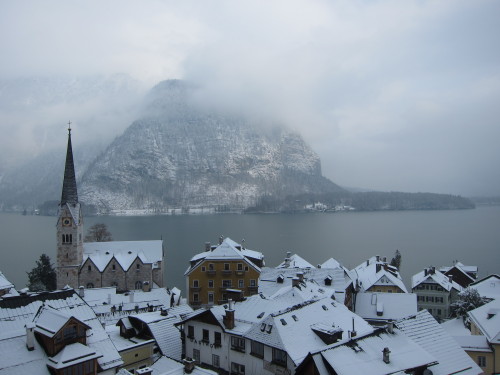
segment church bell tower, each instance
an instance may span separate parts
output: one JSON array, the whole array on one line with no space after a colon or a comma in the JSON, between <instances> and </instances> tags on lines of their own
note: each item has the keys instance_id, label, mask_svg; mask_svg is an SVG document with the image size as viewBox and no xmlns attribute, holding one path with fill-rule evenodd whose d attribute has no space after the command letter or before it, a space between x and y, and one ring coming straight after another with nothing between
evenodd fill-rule
<instances>
[{"instance_id":1,"label":"church bell tower","mask_svg":"<svg viewBox=\"0 0 500 375\"><path fill-rule=\"evenodd\" d=\"M63 183L61 199L58 212L57 229L57 289L62 289L67 285L75 289L79 288L79 272L83 259L83 220L81 212L81 206L78 200L77 188L73 158L71 139L71 123L69 121L67 150Z\"/></svg>"}]
</instances>

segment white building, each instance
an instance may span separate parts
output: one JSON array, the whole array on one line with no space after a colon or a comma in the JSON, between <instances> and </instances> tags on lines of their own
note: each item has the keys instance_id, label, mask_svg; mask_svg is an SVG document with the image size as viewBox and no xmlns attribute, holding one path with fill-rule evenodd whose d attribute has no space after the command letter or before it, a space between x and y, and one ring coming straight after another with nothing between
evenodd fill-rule
<instances>
[{"instance_id":1,"label":"white building","mask_svg":"<svg viewBox=\"0 0 500 375\"><path fill-rule=\"evenodd\" d=\"M353 276L355 279L356 289L361 292L375 292L379 293L383 292L390 293L407 293L406 287L396 267L391 266L385 259L377 255L362 263L352 270Z\"/></svg>"}]
</instances>

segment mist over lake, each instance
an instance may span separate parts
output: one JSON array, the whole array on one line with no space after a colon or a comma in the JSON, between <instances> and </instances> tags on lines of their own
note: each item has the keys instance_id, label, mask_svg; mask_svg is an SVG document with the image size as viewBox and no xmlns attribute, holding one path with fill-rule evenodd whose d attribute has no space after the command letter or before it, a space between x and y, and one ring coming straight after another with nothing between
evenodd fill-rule
<instances>
[{"instance_id":1,"label":"mist over lake","mask_svg":"<svg viewBox=\"0 0 500 375\"><path fill-rule=\"evenodd\" d=\"M109 216L84 218L85 229L98 222L106 223L115 240L150 240L163 238L165 251L165 280L168 287L176 286L185 291L184 273L192 256L204 250L204 243L209 241L215 244L221 234L238 242L244 240L247 248L263 252L267 266L276 266L282 261L287 250L298 254L313 264L322 263L331 256L350 269L374 255L386 256L389 260L398 248L402 254L401 273L407 287L411 288L411 276L427 266L451 265L454 260L479 267L479 277L499 272L500 260L500 207L480 207L470 210L430 211L353 212L288 215L232 215L228 214L206 215L123 217ZM48 254L54 263L56 246L55 217L31 216L0 213L0 270L19 290L27 283L27 273L42 253Z\"/></svg>"}]
</instances>

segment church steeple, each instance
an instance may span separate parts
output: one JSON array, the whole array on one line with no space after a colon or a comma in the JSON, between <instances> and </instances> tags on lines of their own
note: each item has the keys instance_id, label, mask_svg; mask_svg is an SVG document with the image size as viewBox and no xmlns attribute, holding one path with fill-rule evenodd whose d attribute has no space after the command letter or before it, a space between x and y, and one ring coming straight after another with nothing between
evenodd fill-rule
<instances>
[{"instance_id":1,"label":"church steeple","mask_svg":"<svg viewBox=\"0 0 500 375\"><path fill-rule=\"evenodd\" d=\"M67 203L74 204L78 203L78 199L77 188L74 165L73 158L71 139L71 122L69 122L68 133L68 139L66 159L62 193L60 205L62 206Z\"/></svg>"}]
</instances>

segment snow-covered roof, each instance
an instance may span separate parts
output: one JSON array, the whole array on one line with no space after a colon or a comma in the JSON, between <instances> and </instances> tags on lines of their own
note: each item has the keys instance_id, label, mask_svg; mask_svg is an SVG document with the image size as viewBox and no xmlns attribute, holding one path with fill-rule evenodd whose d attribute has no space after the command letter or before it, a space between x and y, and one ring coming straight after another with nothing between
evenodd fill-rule
<instances>
[{"instance_id":1,"label":"snow-covered roof","mask_svg":"<svg viewBox=\"0 0 500 375\"><path fill-rule=\"evenodd\" d=\"M361 337L352 341L347 344L333 347L315 355L320 356L333 368L335 374L342 375L368 374L373 375L380 375L391 374L423 366L427 366L436 362L436 358L411 340L398 330L395 329L392 334L381 330L374 334ZM389 348L389 363L383 361L383 352L385 348ZM323 371L319 373L323 375Z\"/></svg>"},{"instance_id":2,"label":"snow-covered roof","mask_svg":"<svg viewBox=\"0 0 500 375\"><path fill-rule=\"evenodd\" d=\"M500 300L494 300L486 304L473 310L468 312L470 319L481 331L491 344L500 344Z\"/></svg>"},{"instance_id":3,"label":"snow-covered roof","mask_svg":"<svg viewBox=\"0 0 500 375\"><path fill-rule=\"evenodd\" d=\"M399 287L405 294L407 291L406 287L397 269L389 264L385 261L380 260L379 256L373 257L359 265L356 268L352 270L355 275L361 291L367 291L372 287L377 285L384 286L393 285Z\"/></svg>"},{"instance_id":4,"label":"snow-covered roof","mask_svg":"<svg viewBox=\"0 0 500 375\"><path fill-rule=\"evenodd\" d=\"M354 326L356 331L360 336L370 333L374 330L366 321L350 311L344 305L326 298L315 301L309 301L296 306L292 306L284 311L271 314L261 322L253 325L244 336L248 338L285 351L296 365L300 364L310 351L314 351L327 346L324 342L312 328L318 323L343 330L342 337L339 342L349 341L348 332Z\"/></svg>"},{"instance_id":5,"label":"snow-covered roof","mask_svg":"<svg viewBox=\"0 0 500 375\"><path fill-rule=\"evenodd\" d=\"M488 342L486 337L481 335L467 335L465 336L453 336L453 339L461 346L463 350L467 351L471 351L476 352L474 351L485 352L493 352Z\"/></svg>"},{"instance_id":6,"label":"snow-covered roof","mask_svg":"<svg viewBox=\"0 0 500 375\"><path fill-rule=\"evenodd\" d=\"M233 260L246 260L248 264L259 272L260 272L260 268L253 263L251 259L263 260L263 256L262 253L255 251L242 248L239 244L229 238L225 238L217 247L211 247L211 251L206 251L195 255L190 259L191 266L186 270L185 275L189 274L194 269L200 264L202 260L226 261Z\"/></svg>"},{"instance_id":7,"label":"snow-covered roof","mask_svg":"<svg viewBox=\"0 0 500 375\"><path fill-rule=\"evenodd\" d=\"M35 342L35 350L29 352L26 348L26 324L34 321L37 313L41 308L48 309L52 308L67 316L71 316L90 327L87 331L87 346L101 356L97 360L100 366L104 370L115 368L123 363L119 354L92 309L72 290L66 290L36 295L15 297L0 301L0 351L2 355L2 364L1 375L22 373L31 374L49 374L46 365L47 357L44 350ZM54 328L51 324L47 323L50 327Z\"/></svg>"},{"instance_id":8,"label":"snow-covered roof","mask_svg":"<svg viewBox=\"0 0 500 375\"><path fill-rule=\"evenodd\" d=\"M182 344L180 332L175 326L175 324L181 322L181 315L190 313L194 310L187 305L180 305L167 310L167 316L163 316L158 312L145 313L136 315L131 315L128 319L136 319L146 323L150 330L163 355L176 360L182 360Z\"/></svg>"},{"instance_id":9,"label":"snow-covered roof","mask_svg":"<svg viewBox=\"0 0 500 375\"><path fill-rule=\"evenodd\" d=\"M184 365L180 362L164 357L162 357L152 365L149 367L153 370L152 375L184 375ZM217 375L217 372L202 368L198 366L195 366L191 373L193 375Z\"/></svg>"},{"instance_id":10,"label":"snow-covered roof","mask_svg":"<svg viewBox=\"0 0 500 375\"><path fill-rule=\"evenodd\" d=\"M434 375L443 375L459 373L469 375L482 373L482 371L476 364L461 348L458 344L428 312L427 310L422 310L413 316L402 319L396 322L396 326L410 338L428 352L435 356L439 363L430 368Z\"/></svg>"},{"instance_id":11,"label":"snow-covered roof","mask_svg":"<svg viewBox=\"0 0 500 375\"><path fill-rule=\"evenodd\" d=\"M474 266L464 265L464 264L460 262L456 262L453 266L443 266L439 268L439 271L445 273L447 272L454 267L455 267L463 272L467 274L468 273L477 274L478 270L478 266Z\"/></svg>"},{"instance_id":12,"label":"snow-covered roof","mask_svg":"<svg viewBox=\"0 0 500 375\"><path fill-rule=\"evenodd\" d=\"M14 287L14 285L10 282L7 279L0 270L0 290L10 289Z\"/></svg>"},{"instance_id":13,"label":"snow-covered roof","mask_svg":"<svg viewBox=\"0 0 500 375\"><path fill-rule=\"evenodd\" d=\"M470 336L471 334L470 330L466 327L464 323L464 319L461 317L453 319L452 319L445 321L441 323L441 327L451 336L453 337L458 336Z\"/></svg>"},{"instance_id":14,"label":"snow-covered roof","mask_svg":"<svg viewBox=\"0 0 500 375\"><path fill-rule=\"evenodd\" d=\"M494 274L486 277L469 285L469 287L477 290L481 296L487 298L496 299L500 298L500 275Z\"/></svg>"},{"instance_id":15,"label":"snow-covered roof","mask_svg":"<svg viewBox=\"0 0 500 375\"><path fill-rule=\"evenodd\" d=\"M154 343L154 339L144 339L136 336L132 338L126 338L120 335L120 327L113 325L108 325L105 329L116 348L119 352L149 344ZM128 322L128 318L123 318L123 320Z\"/></svg>"},{"instance_id":16,"label":"snow-covered roof","mask_svg":"<svg viewBox=\"0 0 500 375\"><path fill-rule=\"evenodd\" d=\"M98 242L83 243L83 263L89 258L102 273L113 257L120 265L125 271L129 269L132 264L137 257L144 263L152 264L163 261L163 240L151 240L147 241L120 241Z\"/></svg>"},{"instance_id":17,"label":"snow-covered roof","mask_svg":"<svg viewBox=\"0 0 500 375\"><path fill-rule=\"evenodd\" d=\"M355 313L365 319L370 320L397 320L417 313L417 298L416 294L408 293L374 293L366 292L356 294Z\"/></svg>"},{"instance_id":18,"label":"snow-covered roof","mask_svg":"<svg viewBox=\"0 0 500 375\"><path fill-rule=\"evenodd\" d=\"M454 281L450 281L449 277L440 272L433 271L432 269L426 269L412 276L412 289L424 282L429 283L438 284L447 291L450 291L452 288L458 291L462 291L463 287Z\"/></svg>"},{"instance_id":19,"label":"snow-covered roof","mask_svg":"<svg viewBox=\"0 0 500 375\"><path fill-rule=\"evenodd\" d=\"M48 359L48 365L56 370L75 365L92 359L96 359L102 357L102 355L97 353L96 351L91 348L80 343L74 343L64 347L58 354Z\"/></svg>"},{"instance_id":20,"label":"snow-covered roof","mask_svg":"<svg viewBox=\"0 0 500 375\"><path fill-rule=\"evenodd\" d=\"M284 261L275 268L315 268L312 264L308 262L297 254L294 254L289 257L289 260Z\"/></svg>"},{"instance_id":21,"label":"snow-covered roof","mask_svg":"<svg viewBox=\"0 0 500 375\"><path fill-rule=\"evenodd\" d=\"M320 268L331 268L329 269L341 268L341 264L336 260L334 258L330 258L320 265Z\"/></svg>"},{"instance_id":22,"label":"snow-covered roof","mask_svg":"<svg viewBox=\"0 0 500 375\"><path fill-rule=\"evenodd\" d=\"M38 312L34 318L34 321L36 325L35 331L36 331L48 337L52 337L61 330L64 325L73 317L66 311L60 311L53 308L49 306L43 306Z\"/></svg>"}]
</instances>

